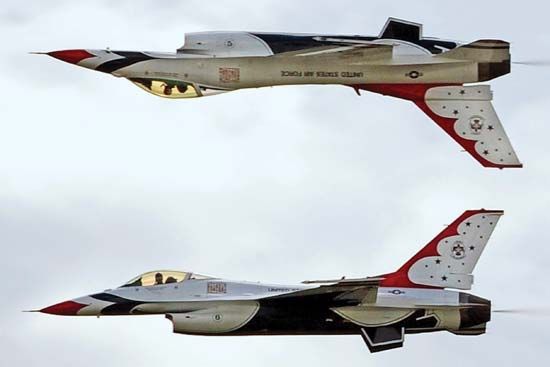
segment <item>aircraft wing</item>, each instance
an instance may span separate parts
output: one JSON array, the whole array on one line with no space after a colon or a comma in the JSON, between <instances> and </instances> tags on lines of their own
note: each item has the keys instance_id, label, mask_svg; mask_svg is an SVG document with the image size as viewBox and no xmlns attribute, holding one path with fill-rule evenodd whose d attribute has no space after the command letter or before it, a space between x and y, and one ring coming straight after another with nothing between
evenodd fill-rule
<instances>
[{"instance_id":1,"label":"aircraft wing","mask_svg":"<svg viewBox=\"0 0 550 367\"><path fill-rule=\"evenodd\" d=\"M268 297L263 299L278 300L304 298L329 298L335 301L346 301L359 303L363 302L370 303L375 303L379 285L382 278L363 278L359 279L343 279L335 281L304 281L303 284L320 284L318 287L306 289L280 295Z\"/></svg>"},{"instance_id":2,"label":"aircraft wing","mask_svg":"<svg viewBox=\"0 0 550 367\"><path fill-rule=\"evenodd\" d=\"M280 53L274 56L278 58L281 57L327 57L344 59L349 60L357 59L357 63L366 63L383 59L388 59L392 57L393 45L376 43L366 41L362 42L354 42L329 44L311 48L288 52Z\"/></svg>"}]
</instances>

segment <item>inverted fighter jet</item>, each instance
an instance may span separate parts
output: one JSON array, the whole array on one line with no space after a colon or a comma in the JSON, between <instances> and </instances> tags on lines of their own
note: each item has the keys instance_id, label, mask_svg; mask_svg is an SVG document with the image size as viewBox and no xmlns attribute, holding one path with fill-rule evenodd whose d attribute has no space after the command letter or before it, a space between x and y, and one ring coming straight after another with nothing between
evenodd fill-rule
<instances>
[{"instance_id":1,"label":"inverted fighter jet","mask_svg":"<svg viewBox=\"0 0 550 367\"><path fill-rule=\"evenodd\" d=\"M186 34L184 45L173 53L78 49L49 52L50 56L77 65L128 79L142 89L155 95L168 98L187 98L208 96L240 89L284 85L315 84L334 84L352 87L359 94L363 90L412 101L479 162L486 167L522 167L491 103L492 93L488 85L463 85L491 80L510 72L509 43L498 40L481 40L468 44L423 37L422 25L390 18L378 37L305 34L237 32L203 32Z\"/></svg>"},{"instance_id":2,"label":"inverted fighter jet","mask_svg":"<svg viewBox=\"0 0 550 367\"><path fill-rule=\"evenodd\" d=\"M491 304L489 300L457 290L470 290L473 283L473 271L503 211L481 209L466 211L395 272L379 276L365 278L305 281L298 285L279 285L229 280L180 271L154 271L143 274L117 288L63 302L44 308L40 312L57 315L86 316L129 315L163 315L172 322L174 333L201 335L360 335L372 353L403 346L405 334L446 331L459 335L479 335L484 333L491 314Z\"/></svg>"}]
</instances>

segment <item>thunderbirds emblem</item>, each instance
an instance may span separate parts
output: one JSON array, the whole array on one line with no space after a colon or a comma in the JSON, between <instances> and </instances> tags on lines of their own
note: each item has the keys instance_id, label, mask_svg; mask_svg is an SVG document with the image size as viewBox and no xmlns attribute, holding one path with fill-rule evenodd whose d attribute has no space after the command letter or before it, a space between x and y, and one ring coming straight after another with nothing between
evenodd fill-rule
<instances>
[{"instance_id":1,"label":"thunderbirds emblem","mask_svg":"<svg viewBox=\"0 0 550 367\"><path fill-rule=\"evenodd\" d=\"M462 242L461 241L457 241L453 244L451 256L456 259L461 259L465 257L465 248Z\"/></svg>"}]
</instances>

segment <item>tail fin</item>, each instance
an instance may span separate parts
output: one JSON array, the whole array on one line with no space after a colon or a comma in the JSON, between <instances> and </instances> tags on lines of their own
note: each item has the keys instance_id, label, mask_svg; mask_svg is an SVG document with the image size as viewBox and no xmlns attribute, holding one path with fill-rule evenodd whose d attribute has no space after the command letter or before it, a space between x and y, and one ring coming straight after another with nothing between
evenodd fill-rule
<instances>
[{"instance_id":1,"label":"tail fin","mask_svg":"<svg viewBox=\"0 0 550 367\"><path fill-rule=\"evenodd\" d=\"M395 97L412 101L479 162L485 167L503 168L522 167L520 162L492 105L493 94L488 85L463 86L441 86L426 84L364 84L362 85L354 85L354 88L367 90L372 92Z\"/></svg>"},{"instance_id":2,"label":"tail fin","mask_svg":"<svg viewBox=\"0 0 550 367\"><path fill-rule=\"evenodd\" d=\"M451 224L447 227L396 272L381 276L385 279L379 284L384 287L422 287L470 289L473 283L473 277L472 273L503 211L482 209L466 211Z\"/></svg>"},{"instance_id":3,"label":"tail fin","mask_svg":"<svg viewBox=\"0 0 550 367\"><path fill-rule=\"evenodd\" d=\"M478 63L478 81L484 81L491 80L500 76L510 73L511 69L510 43L499 40L479 40L472 43L461 46L441 54L435 57L442 58L447 58L459 60L470 60Z\"/></svg>"}]
</instances>

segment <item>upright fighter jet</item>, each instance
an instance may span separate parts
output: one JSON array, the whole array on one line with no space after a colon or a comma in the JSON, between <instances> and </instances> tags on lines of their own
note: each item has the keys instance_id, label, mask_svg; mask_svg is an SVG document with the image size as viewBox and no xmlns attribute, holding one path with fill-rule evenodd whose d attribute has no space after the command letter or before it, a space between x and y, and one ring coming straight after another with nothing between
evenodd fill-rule
<instances>
[{"instance_id":1,"label":"upright fighter jet","mask_svg":"<svg viewBox=\"0 0 550 367\"><path fill-rule=\"evenodd\" d=\"M155 271L142 274L118 288L78 298L53 305L37 311L57 315L86 316L120 315L163 315L172 322L174 333L202 335L360 335L372 353L404 346L405 334L446 331L459 335L479 335L484 333L491 314L491 301L471 294L450 289L469 290L473 283L473 271L503 211L482 209L466 211L395 272L379 276L351 279L305 281L298 285L278 285L229 280L180 271Z\"/></svg>"},{"instance_id":2,"label":"upright fighter jet","mask_svg":"<svg viewBox=\"0 0 550 367\"><path fill-rule=\"evenodd\" d=\"M207 96L241 89L283 85L314 84L336 84L352 87L358 94L363 90L412 101L478 161L485 167L522 167L491 103L492 93L488 85L463 85L491 80L510 72L509 43L498 40L480 40L469 44L424 37L421 24L390 18L379 35L374 37L334 35L240 32L203 32L186 34L184 45L173 53L78 49L49 52L50 56L77 65L128 79L142 89L155 95L168 98L186 98Z\"/></svg>"}]
</instances>

